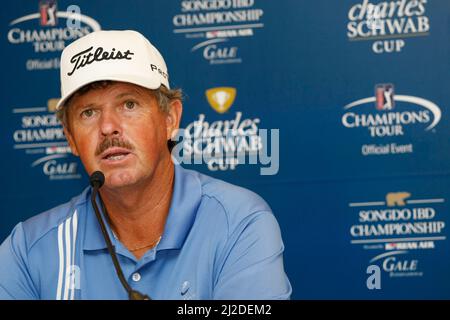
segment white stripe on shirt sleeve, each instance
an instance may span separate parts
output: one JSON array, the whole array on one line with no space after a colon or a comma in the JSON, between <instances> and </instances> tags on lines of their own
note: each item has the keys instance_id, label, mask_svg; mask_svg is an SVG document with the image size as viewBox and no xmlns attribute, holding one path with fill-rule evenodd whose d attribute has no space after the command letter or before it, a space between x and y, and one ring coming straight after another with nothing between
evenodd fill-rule
<instances>
[{"instance_id":1,"label":"white stripe on shirt sleeve","mask_svg":"<svg viewBox=\"0 0 450 320\"><path fill-rule=\"evenodd\" d=\"M75 268L75 250L76 246L77 230L77 221L78 223L77 211L74 212L72 223L72 241L73 246L72 247L72 265L74 266L70 266L72 273L70 287L71 291L70 300L74 300L76 285L77 280L80 281L79 276L80 278L80 275L78 271L79 270Z\"/></svg>"},{"instance_id":2,"label":"white stripe on shirt sleeve","mask_svg":"<svg viewBox=\"0 0 450 320\"><path fill-rule=\"evenodd\" d=\"M59 261L59 269L58 280L57 289L56 300L61 300L61 294L63 278L64 268L64 258L63 237L63 227L64 223L61 223L58 227L58 241Z\"/></svg>"},{"instance_id":3,"label":"white stripe on shirt sleeve","mask_svg":"<svg viewBox=\"0 0 450 320\"><path fill-rule=\"evenodd\" d=\"M70 278L71 252L71 247L70 226L72 217L71 217L65 221L65 245L66 251L65 268L64 287L64 291L63 300L68 300L69 286Z\"/></svg>"}]
</instances>

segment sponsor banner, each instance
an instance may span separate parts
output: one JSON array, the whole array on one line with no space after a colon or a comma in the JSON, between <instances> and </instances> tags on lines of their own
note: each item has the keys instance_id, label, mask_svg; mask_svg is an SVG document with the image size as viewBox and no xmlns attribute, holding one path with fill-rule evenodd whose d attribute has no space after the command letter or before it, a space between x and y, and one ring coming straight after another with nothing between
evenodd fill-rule
<instances>
[{"instance_id":1,"label":"sponsor banner","mask_svg":"<svg viewBox=\"0 0 450 320\"><path fill-rule=\"evenodd\" d=\"M349 230L351 239L350 243L354 246L371 252L371 258L368 265L378 264L381 270L385 272L389 278L421 277L425 276L432 277L432 273L427 275L424 269L431 270L433 266L423 266L422 258L425 252L433 252L436 248L441 247L443 242L447 241L446 217L444 203L448 200L442 197L423 197L408 191L387 192L385 199L362 199L365 201L352 202L348 204L349 211L354 221Z\"/></svg>"},{"instance_id":2,"label":"sponsor banner","mask_svg":"<svg viewBox=\"0 0 450 320\"><path fill-rule=\"evenodd\" d=\"M100 24L95 19L82 13L80 7L76 5L64 5L54 0L41 0L36 2L36 12L14 13L5 31L5 40L9 45L8 49L10 53L18 56L15 61L18 74L28 75L28 72L43 71L51 71L58 75L60 64L60 56L62 51L68 44L89 33L101 29ZM15 157L26 160L31 171L39 172L42 177L49 180L79 180L83 169L78 159L72 156L66 141L62 127L55 114L56 105L59 98L47 98L47 104L43 106L36 104L25 106L21 102L9 108L10 123L7 128L9 137ZM38 91L36 82L32 80L34 75L30 75L30 93ZM59 82L47 84L47 93L55 86L59 86ZM28 78L22 80L14 79L14 81L24 81L25 85ZM42 83L46 83L48 75L44 77ZM39 73L33 73L38 77ZM46 94L44 90L41 96ZM20 92L14 95L19 96Z\"/></svg>"},{"instance_id":3,"label":"sponsor banner","mask_svg":"<svg viewBox=\"0 0 450 320\"><path fill-rule=\"evenodd\" d=\"M59 95L59 57L64 47L88 33L100 29L134 29L143 33L164 55L171 77L171 87L184 89L185 95L182 122L184 132L175 148L183 166L250 189L263 197L271 207L279 223L285 247L285 267L293 288L293 299L391 299L450 298L449 249L447 238L450 156L450 126L447 103L450 99L448 22L450 7L449 1L394 0L300 1L217 0L139 1L134 5L115 0L86 1L82 3L31 0L22 3L4 2L2 31L4 57L2 68L3 103L0 112L7 156L2 158L4 181L0 200L4 214L0 216L0 241L6 238L17 223L69 200L90 184L78 158L71 155L63 131L54 114L54 104ZM366 269L372 265L381 270L381 289L368 290ZM92 60L98 47L80 55L69 71L82 72ZM103 48L111 58L116 58L118 48ZM166 72L150 65L153 72ZM440 200L444 202L416 202Z\"/></svg>"},{"instance_id":4,"label":"sponsor banner","mask_svg":"<svg viewBox=\"0 0 450 320\"><path fill-rule=\"evenodd\" d=\"M78 161L72 156L64 134L62 126L53 110L54 110L57 99L49 99L47 107L21 108L16 108L12 109L12 117L14 124L11 135L12 139L13 151L16 156L26 158L31 169L39 171L42 175L50 180L64 180L81 179L81 175L80 170L84 170L80 166Z\"/></svg>"},{"instance_id":5,"label":"sponsor banner","mask_svg":"<svg viewBox=\"0 0 450 320\"><path fill-rule=\"evenodd\" d=\"M240 38L250 39L264 27L263 17L265 11L259 7L258 1L253 0L183 0L179 2L179 11L172 17L173 31L174 33L189 40L192 44L191 53L199 56L205 61L211 65L230 64L237 64L242 63L244 59L241 55L240 48L236 40ZM249 56L246 58L250 59L253 57Z\"/></svg>"},{"instance_id":6,"label":"sponsor banner","mask_svg":"<svg viewBox=\"0 0 450 320\"><path fill-rule=\"evenodd\" d=\"M442 117L442 112L440 107L431 101L422 97L395 93L393 84L376 84L374 96L356 100L344 106L344 112L341 118L341 123L344 128L351 130L365 139L367 142L359 146L362 156L369 156L398 155L411 154L415 152L413 136L420 132L425 135L435 133Z\"/></svg>"}]
</instances>

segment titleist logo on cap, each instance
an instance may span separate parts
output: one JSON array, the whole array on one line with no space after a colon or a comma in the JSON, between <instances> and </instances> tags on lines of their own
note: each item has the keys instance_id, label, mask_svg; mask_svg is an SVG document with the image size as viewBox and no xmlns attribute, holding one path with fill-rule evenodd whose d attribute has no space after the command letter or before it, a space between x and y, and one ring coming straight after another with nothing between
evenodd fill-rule
<instances>
[{"instance_id":1,"label":"titleist logo on cap","mask_svg":"<svg viewBox=\"0 0 450 320\"><path fill-rule=\"evenodd\" d=\"M69 76L73 75L75 71L86 66L87 65L96 62L104 60L120 60L122 59L131 60L134 53L128 49L124 52L119 51L114 48L109 52L104 50L103 47L98 47L94 52L90 52L94 49L92 45L91 47L76 54L69 60L73 66L72 71L67 73L68 77Z\"/></svg>"}]
</instances>

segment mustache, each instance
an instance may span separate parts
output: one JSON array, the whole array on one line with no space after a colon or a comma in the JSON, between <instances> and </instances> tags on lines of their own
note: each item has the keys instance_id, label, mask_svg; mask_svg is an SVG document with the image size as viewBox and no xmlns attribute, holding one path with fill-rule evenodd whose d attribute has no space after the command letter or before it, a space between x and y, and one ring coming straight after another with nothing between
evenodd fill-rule
<instances>
[{"instance_id":1,"label":"mustache","mask_svg":"<svg viewBox=\"0 0 450 320\"><path fill-rule=\"evenodd\" d=\"M134 146L126 140L115 137L114 138L108 137L107 136L97 147L95 153L96 156L98 156L103 153L103 152L109 148L114 147L118 147L127 149L131 151L135 150L134 149Z\"/></svg>"}]
</instances>

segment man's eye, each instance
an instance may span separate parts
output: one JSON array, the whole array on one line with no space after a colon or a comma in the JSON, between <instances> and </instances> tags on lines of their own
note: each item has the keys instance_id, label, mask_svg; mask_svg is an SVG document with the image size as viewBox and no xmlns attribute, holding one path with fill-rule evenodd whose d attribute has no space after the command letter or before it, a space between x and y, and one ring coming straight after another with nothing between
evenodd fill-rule
<instances>
[{"instance_id":1,"label":"man's eye","mask_svg":"<svg viewBox=\"0 0 450 320\"><path fill-rule=\"evenodd\" d=\"M84 118L88 118L93 116L94 112L92 109L85 109L87 110L83 110L81 113L81 116Z\"/></svg>"},{"instance_id":2,"label":"man's eye","mask_svg":"<svg viewBox=\"0 0 450 320\"><path fill-rule=\"evenodd\" d=\"M126 101L124 105L126 109L131 110L135 108L136 107L136 103L133 101Z\"/></svg>"}]
</instances>

